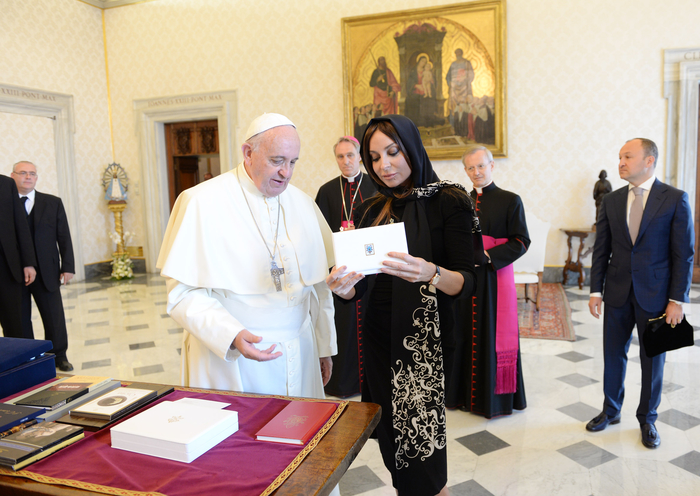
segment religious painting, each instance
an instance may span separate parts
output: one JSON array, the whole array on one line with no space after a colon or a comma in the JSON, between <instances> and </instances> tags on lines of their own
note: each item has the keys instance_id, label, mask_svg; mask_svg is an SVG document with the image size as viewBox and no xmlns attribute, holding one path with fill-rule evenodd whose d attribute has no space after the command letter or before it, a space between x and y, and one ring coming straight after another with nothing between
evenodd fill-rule
<instances>
[{"instance_id":1,"label":"religious painting","mask_svg":"<svg viewBox=\"0 0 700 496\"><path fill-rule=\"evenodd\" d=\"M344 96L346 133L361 139L368 122L372 117L388 114L400 114L410 118L418 127L425 147L431 159L460 159L466 144L480 143L486 145L496 157L505 157L507 152L506 101L506 25L505 0L491 0L341 19L344 68Z\"/></svg>"}]
</instances>

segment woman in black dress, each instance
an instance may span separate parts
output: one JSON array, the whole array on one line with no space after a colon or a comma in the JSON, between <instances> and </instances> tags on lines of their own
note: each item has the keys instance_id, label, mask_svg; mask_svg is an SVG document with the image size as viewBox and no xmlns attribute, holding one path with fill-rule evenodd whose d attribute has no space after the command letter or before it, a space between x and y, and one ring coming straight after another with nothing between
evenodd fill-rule
<instances>
[{"instance_id":1,"label":"woman in black dress","mask_svg":"<svg viewBox=\"0 0 700 496\"><path fill-rule=\"evenodd\" d=\"M408 118L397 115L386 115L371 120L363 136L361 154L378 194L362 203L357 216L360 228L404 221L410 254L393 252L388 255L404 262L385 260L382 272L376 276L369 299L364 330L366 334L363 400L382 405L382 417L376 431L384 462L392 475L393 484L399 495L428 496L447 493L447 471L443 360L441 340L452 325L452 302L455 298L472 296L475 285L472 241L481 239L472 203L461 185L440 181L433 170L415 125ZM332 292L352 302L367 290L367 279L341 266L333 269L327 280Z\"/></svg>"}]
</instances>

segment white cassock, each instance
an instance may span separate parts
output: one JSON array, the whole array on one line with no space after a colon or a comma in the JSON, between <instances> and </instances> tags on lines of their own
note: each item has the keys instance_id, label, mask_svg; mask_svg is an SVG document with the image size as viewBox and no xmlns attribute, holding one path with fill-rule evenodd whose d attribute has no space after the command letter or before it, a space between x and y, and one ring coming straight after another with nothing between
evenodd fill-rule
<instances>
[{"instance_id":1,"label":"white cassock","mask_svg":"<svg viewBox=\"0 0 700 496\"><path fill-rule=\"evenodd\" d=\"M178 198L171 214L157 264L167 281L168 296L167 311L184 329L182 356L182 384L186 386L269 394L324 398L319 358L337 354L332 295L324 280L333 261L331 231L313 199L290 184L278 198L263 197L240 163L238 168L184 191ZM256 347L264 350L274 344L284 355L271 361L259 362L245 358L231 346L235 337L244 328L264 339ZM280 276L283 291L277 292L270 271L270 255L252 218L245 197L269 249L273 252L279 202L281 206L275 261L285 272Z\"/></svg>"}]
</instances>

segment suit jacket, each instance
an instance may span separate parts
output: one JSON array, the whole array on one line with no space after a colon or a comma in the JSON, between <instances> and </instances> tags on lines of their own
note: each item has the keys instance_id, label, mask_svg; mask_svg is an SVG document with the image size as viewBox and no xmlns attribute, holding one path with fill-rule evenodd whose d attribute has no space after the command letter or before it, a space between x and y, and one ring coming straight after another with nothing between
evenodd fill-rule
<instances>
[{"instance_id":1,"label":"suit jacket","mask_svg":"<svg viewBox=\"0 0 700 496\"><path fill-rule=\"evenodd\" d=\"M596 237L591 272L591 292L602 292L605 303L617 308L624 304L632 286L637 301L644 310L653 313L661 313L670 299L688 303L694 252L694 231L687 193L660 182L657 178L651 187L644 210L636 243L632 244L627 223L628 185L605 196L602 201L596 226Z\"/></svg>"},{"instance_id":2,"label":"suit jacket","mask_svg":"<svg viewBox=\"0 0 700 496\"><path fill-rule=\"evenodd\" d=\"M14 278L18 282L24 285L24 277L23 268L37 265L35 253L24 207L19 197L15 181L7 176L0 175L0 258L0 264L5 259Z\"/></svg>"},{"instance_id":3,"label":"suit jacket","mask_svg":"<svg viewBox=\"0 0 700 496\"><path fill-rule=\"evenodd\" d=\"M39 271L44 285L48 291L57 291L60 287L60 274L64 272L75 273L74 255L66 213L61 199L55 196L36 191L35 202L33 209L34 219L34 240Z\"/></svg>"}]
</instances>

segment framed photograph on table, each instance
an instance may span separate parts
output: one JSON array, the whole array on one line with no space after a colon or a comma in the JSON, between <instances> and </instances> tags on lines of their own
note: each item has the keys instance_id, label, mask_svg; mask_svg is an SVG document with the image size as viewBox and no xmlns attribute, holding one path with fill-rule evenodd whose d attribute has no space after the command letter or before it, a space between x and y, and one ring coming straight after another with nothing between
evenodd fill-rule
<instances>
[{"instance_id":1,"label":"framed photograph on table","mask_svg":"<svg viewBox=\"0 0 700 496\"><path fill-rule=\"evenodd\" d=\"M346 133L361 139L367 124L372 117L387 114L400 114L409 117L419 129L425 147L431 159L460 159L465 145L473 143L485 144L496 157L507 157L506 87L506 0L488 0L429 8L347 18L341 19L344 75L344 94Z\"/></svg>"}]
</instances>

